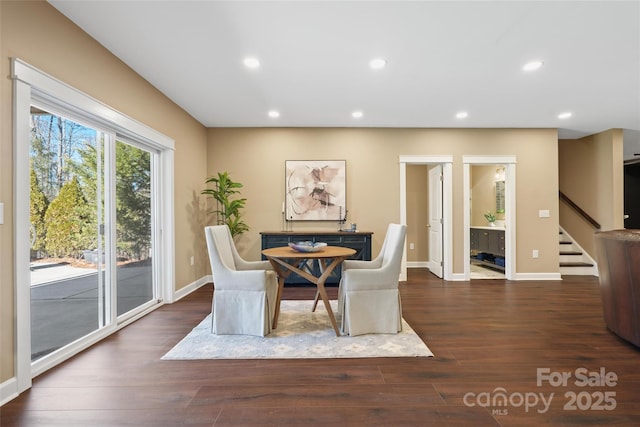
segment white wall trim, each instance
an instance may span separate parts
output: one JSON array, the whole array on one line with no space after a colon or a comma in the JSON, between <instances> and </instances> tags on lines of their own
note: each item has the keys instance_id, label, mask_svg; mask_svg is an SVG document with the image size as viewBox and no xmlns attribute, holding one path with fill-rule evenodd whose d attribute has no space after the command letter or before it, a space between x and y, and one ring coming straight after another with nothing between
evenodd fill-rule
<instances>
[{"instance_id":1,"label":"white wall trim","mask_svg":"<svg viewBox=\"0 0 640 427\"><path fill-rule=\"evenodd\" d=\"M31 363L31 323L30 300L30 245L28 239L30 227L29 159L31 87L23 81L14 80L13 111L14 189L13 193L14 213L13 241L14 247L14 346L14 374L17 381L17 392L21 393L31 387L32 382Z\"/></svg>"},{"instance_id":2,"label":"white wall trim","mask_svg":"<svg viewBox=\"0 0 640 427\"><path fill-rule=\"evenodd\" d=\"M463 163L478 164L500 164L517 163L516 155L485 155L463 155Z\"/></svg>"},{"instance_id":3,"label":"white wall trim","mask_svg":"<svg viewBox=\"0 0 640 427\"><path fill-rule=\"evenodd\" d=\"M0 384L0 407L15 398L19 395L18 390L16 377L12 377L5 381Z\"/></svg>"},{"instance_id":4,"label":"white wall trim","mask_svg":"<svg viewBox=\"0 0 640 427\"><path fill-rule=\"evenodd\" d=\"M207 275L183 287L175 292L173 296L173 301L174 303L205 285L213 283L212 275Z\"/></svg>"},{"instance_id":5,"label":"white wall trim","mask_svg":"<svg viewBox=\"0 0 640 427\"><path fill-rule=\"evenodd\" d=\"M93 121L97 121L106 126L127 129L129 134L157 148L175 150L175 143L173 139L122 113L46 73L17 58L12 59L12 78L24 82L31 86L38 95L44 98L53 98L57 104L60 100L64 100L68 108L82 116L90 116Z\"/></svg>"},{"instance_id":6,"label":"white wall trim","mask_svg":"<svg viewBox=\"0 0 640 427\"><path fill-rule=\"evenodd\" d=\"M558 281L562 281L562 277L561 277L560 273L554 273L548 272L550 273L520 273L516 274L515 280L524 280L545 281L545 280L552 281L556 280Z\"/></svg>"},{"instance_id":7,"label":"white wall trim","mask_svg":"<svg viewBox=\"0 0 640 427\"><path fill-rule=\"evenodd\" d=\"M400 182L399 181L400 187L399 191L400 199L400 224L406 225L407 221L406 206L406 164L401 161L399 166ZM400 273L399 277L399 281L407 281L407 250L406 239L403 248L403 252L402 256Z\"/></svg>"},{"instance_id":8,"label":"white wall trim","mask_svg":"<svg viewBox=\"0 0 640 427\"><path fill-rule=\"evenodd\" d=\"M160 178L161 192L160 211L161 209L160 242L161 258L166 261L160 266L161 285L159 289L165 302L170 303L174 302L175 284L175 216L174 209L175 205L174 196L174 150L167 150L163 152L160 161L163 163L161 167L164 172Z\"/></svg>"},{"instance_id":9,"label":"white wall trim","mask_svg":"<svg viewBox=\"0 0 640 427\"><path fill-rule=\"evenodd\" d=\"M453 163L453 156L449 155L399 155L399 163L418 164L434 164Z\"/></svg>"},{"instance_id":10,"label":"white wall trim","mask_svg":"<svg viewBox=\"0 0 640 427\"><path fill-rule=\"evenodd\" d=\"M466 278L464 272L463 274L457 273L456 274L452 274L451 281L468 281L470 280Z\"/></svg>"}]
</instances>

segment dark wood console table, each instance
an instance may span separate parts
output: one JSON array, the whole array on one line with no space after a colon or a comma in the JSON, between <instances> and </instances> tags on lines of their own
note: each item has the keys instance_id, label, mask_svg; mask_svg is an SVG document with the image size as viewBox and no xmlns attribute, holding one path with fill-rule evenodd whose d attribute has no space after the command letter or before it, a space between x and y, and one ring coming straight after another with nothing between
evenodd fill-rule
<instances>
[{"instance_id":1,"label":"dark wood console table","mask_svg":"<svg viewBox=\"0 0 640 427\"><path fill-rule=\"evenodd\" d=\"M331 246L337 246L351 248L357 252L349 259L363 260L367 261L371 260L371 237L373 233L361 231L353 232L348 231L342 232L338 231L334 232L320 231L264 231L260 233L261 235L261 250L277 247L287 246L291 242L307 241L318 242L324 242ZM303 269L315 276L319 277L320 267L317 261L309 260L306 265L301 265L297 267ZM296 274L292 273L285 279L285 284L309 284L308 280ZM335 284L339 283L341 275L341 270L338 266L326 281L327 284ZM263 254L262 259L267 259Z\"/></svg>"}]
</instances>

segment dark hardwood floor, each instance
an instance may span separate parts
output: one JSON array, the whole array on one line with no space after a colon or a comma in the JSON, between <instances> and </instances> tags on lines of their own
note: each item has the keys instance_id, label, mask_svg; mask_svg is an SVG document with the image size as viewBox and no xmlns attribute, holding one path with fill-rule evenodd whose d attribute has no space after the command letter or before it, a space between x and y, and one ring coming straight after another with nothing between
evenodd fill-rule
<instances>
[{"instance_id":1,"label":"dark hardwood floor","mask_svg":"<svg viewBox=\"0 0 640 427\"><path fill-rule=\"evenodd\" d=\"M0 409L0 426L235 426L378 425L401 426L564 426L569 425L640 426L640 350L613 335L604 326L597 277L567 277L562 281L532 281L476 280L469 282L445 282L420 269L409 270L409 281L401 284L404 317L435 353L435 358L390 358L307 360L255 360L163 361L159 359L209 313L212 290L208 285L178 302L159 309L56 368L36 378L32 388ZM315 288L285 288L285 299L312 299ZM555 382L564 372L570 375L565 384ZM499 406L501 396L506 398L506 405ZM546 370L547 376L538 375L538 370Z\"/></svg>"}]
</instances>

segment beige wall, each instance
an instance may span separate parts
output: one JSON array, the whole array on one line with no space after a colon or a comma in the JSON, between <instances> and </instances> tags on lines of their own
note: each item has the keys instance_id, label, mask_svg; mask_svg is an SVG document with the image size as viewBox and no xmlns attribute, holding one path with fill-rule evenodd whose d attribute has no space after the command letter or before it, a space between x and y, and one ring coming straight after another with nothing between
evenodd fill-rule
<instances>
[{"instance_id":1,"label":"beige wall","mask_svg":"<svg viewBox=\"0 0 640 427\"><path fill-rule=\"evenodd\" d=\"M428 227L429 219L428 214L429 204L428 189L429 182L428 165L408 165L406 169L406 180L407 192L406 196L407 212L407 262L427 262L429 259L429 242ZM410 250L410 243L414 243L414 249Z\"/></svg>"},{"instance_id":2,"label":"beige wall","mask_svg":"<svg viewBox=\"0 0 640 427\"><path fill-rule=\"evenodd\" d=\"M0 51L2 63L0 137L0 201L5 203L5 224L0 226L0 307L0 382L13 376L14 328L13 261L13 206L12 117L11 113L12 87L10 76L10 57L18 57L43 71L175 140L175 187L176 289L180 288L207 274L208 266L201 256L204 202L198 196L207 173L206 156L206 129L47 3L40 1L22 2L0 1ZM197 254L199 261L195 267L190 267L188 258Z\"/></svg>"},{"instance_id":3,"label":"beige wall","mask_svg":"<svg viewBox=\"0 0 640 427\"><path fill-rule=\"evenodd\" d=\"M258 129L208 129L208 175L227 170L234 179L244 184L242 196L248 199L245 219L251 228L238 242L242 253L249 258L258 259L260 255L259 231L279 230L281 226L281 207L284 196L284 160L346 159L347 163L347 203L351 221L358 223L359 229L374 231L373 248L374 255L379 249L388 223L399 221L399 155L453 155L453 274L463 274L463 226L462 155L515 155L517 160L516 177L517 273L558 273L558 220L557 131L547 129L450 129L262 128ZM293 229L306 230L337 230L336 223L297 223ZM551 218L538 218L539 209L549 209ZM531 249L539 249L540 259L531 259Z\"/></svg>"},{"instance_id":4,"label":"beige wall","mask_svg":"<svg viewBox=\"0 0 640 427\"><path fill-rule=\"evenodd\" d=\"M623 133L621 129L614 129L575 140L559 140L559 189L601 225L603 231L624 228L624 193L623 182L624 178L623 157ZM560 203L560 224L591 256L595 258L594 228L565 203Z\"/></svg>"}]
</instances>

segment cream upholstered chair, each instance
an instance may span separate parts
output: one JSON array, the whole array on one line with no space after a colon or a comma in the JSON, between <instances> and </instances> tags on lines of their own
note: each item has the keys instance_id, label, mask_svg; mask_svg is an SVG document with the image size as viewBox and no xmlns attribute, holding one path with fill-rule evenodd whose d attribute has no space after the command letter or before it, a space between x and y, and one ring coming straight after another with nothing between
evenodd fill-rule
<instances>
[{"instance_id":1,"label":"cream upholstered chair","mask_svg":"<svg viewBox=\"0 0 640 427\"><path fill-rule=\"evenodd\" d=\"M265 336L270 332L275 313L278 284L276 275L268 261L245 261L238 253L228 227L223 225L205 227L205 232L214 283L214 292L212 304L212 333L219 334L235 334Z\"/></svg>"},{"instance_id":2,"label":"cream upholstered chair","mask_svg":"<svg viewBox=\"0 0 640 427\"><path fill-rule=\"evenodd\" d=\"M406 233L406 225L390 224L387 231L380 253L373 261L346 260L343 264L343 268L338 297L338 310L342 317L341 324L343 333L350 335L358 335L370 333L396 333L402 330L402 315L401 300L398 288L399 277Z\"/></svg>"}]
</instances>

